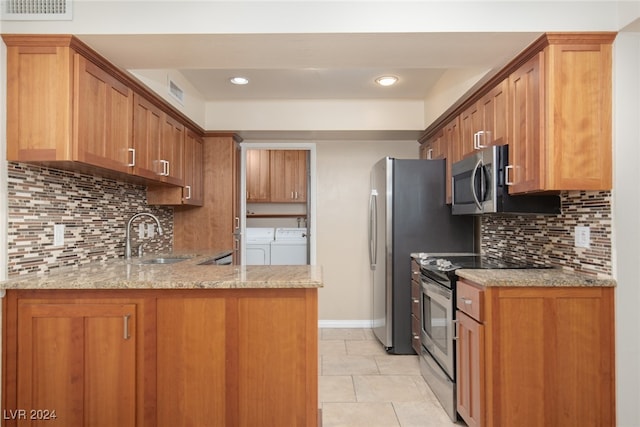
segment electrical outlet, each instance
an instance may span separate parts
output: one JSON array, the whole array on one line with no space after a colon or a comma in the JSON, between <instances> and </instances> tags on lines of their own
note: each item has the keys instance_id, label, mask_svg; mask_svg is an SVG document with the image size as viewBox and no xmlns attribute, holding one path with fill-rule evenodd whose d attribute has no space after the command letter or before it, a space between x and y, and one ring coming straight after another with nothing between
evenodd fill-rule
<instances>
[{"instance_id":1,"label":"electrical outlet","mask_svg":"<svg viewBox=\"0 0 640 427\"><path fill-rule=\"evenodd\" d=\"M54 240L53 245L56 246L62 246L64 245L64 241L65 225L63 224L55 224L54 227Z\"/></svg>"},{"instance_id":2,"label":"electrical outlet","mask_svg":"<svg viewBox=\"0 0 640 427\"><path fill-rule=\"evenodd\" d=\"M590 248L590 227L586 226L577 226L574 228L575 240L575 247L586 248Z\"/></svg>"},{"instance_id":3,"label":"electrical outlet","mask_svg":"<svg viewBox=\"0 0 640 427\"><path fill-rule=\"evenodd\" d=\"M146 234L147 237L151 239L153 239L155 236L155 224L153 223L147 223Z\"/></svg>"}]
</instances>

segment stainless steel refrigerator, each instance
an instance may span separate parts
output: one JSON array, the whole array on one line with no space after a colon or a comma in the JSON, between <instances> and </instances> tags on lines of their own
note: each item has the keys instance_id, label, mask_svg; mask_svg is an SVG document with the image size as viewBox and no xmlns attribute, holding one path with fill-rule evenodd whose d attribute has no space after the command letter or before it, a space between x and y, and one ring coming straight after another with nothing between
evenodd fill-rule
<instances>
[{"instance_id":1,"label":"stainless steel refrigerator","mask_svg":"<svg viewBox=\"0 0 640 427\"><path fill-rule=\"evenodd\" d=\"M371 172L371 188L369 204L369 255L372 274L373 314L372 324L374 333L389 353L398 354L413 354L411 335L410 254L414 252L474 252L474 218L470 216L452 216L450 207L445 202L445 160L397 159L386 157L376 163Z\"/></svg>"}]
</instances>

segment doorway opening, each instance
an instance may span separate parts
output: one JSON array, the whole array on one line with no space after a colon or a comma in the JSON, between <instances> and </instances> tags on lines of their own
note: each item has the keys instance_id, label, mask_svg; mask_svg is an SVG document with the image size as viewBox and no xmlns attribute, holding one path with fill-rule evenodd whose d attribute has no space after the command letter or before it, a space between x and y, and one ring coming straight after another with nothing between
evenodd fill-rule
<instances>
[{"instance_id":1,"label":"doorway opening","mask_svg":"<svg viewBox=\"0 0 640 427\"><path fill-rule=\"evenodd\" d=\"M241 237L240 247L242 264L303 264L316 264L316 143L298 142L248 141L241 143L240 189L241 193L240 215ZM276 189L271 193L260 180L248 182L247 175L248 168L269 168L268 161L277 163L269 169L276 171L276 176L272 177L277 182ZM271 252L275 255L273 261L265 255L266 245L254 236L262 234L262 239L268 239L269 232L280 236L279 243L274 243ZM298 164L305 163L303 180L299 169L291 166L291 162ZM307 241L302 249L295 241L302 234ZM307 250L305 257L301 262L296 254L301 250ZM292 183L304 182L303 188ZM286 239L291 239L287 244Z\"/></svg>"}]
</instances>

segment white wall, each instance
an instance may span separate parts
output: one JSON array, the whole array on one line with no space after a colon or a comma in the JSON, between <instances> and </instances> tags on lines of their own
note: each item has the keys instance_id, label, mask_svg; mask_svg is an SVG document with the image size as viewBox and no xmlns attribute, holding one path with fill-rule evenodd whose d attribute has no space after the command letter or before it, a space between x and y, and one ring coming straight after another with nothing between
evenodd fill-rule
<instances>
[{"instance_id":1,"label":"white wall","mask_svg":"<svg viewBox=\"0 0 640 427\"><path fill-rule=\"evenodd\" d=\"M324 287L319 292L319 315L322 325L358 326L369 325L371 317L371 289L367 242L368 198L370 189L370 169L381 158L385 156L400 158L418 158L418 147L416 141L326 141L316 143L317 155L317 263L323 266Z\"/></svg>"},{"instance_id":2,"label":"white wall","mask_svg":"<svg viewBox=\"0 0 640 427\"><path fill-rule=\"evenodd\" d=\"M614 254L614 274L617 281L616 296L616 348L618 425L622 427L640 426L640 238L640 170L640 70L640 33L619 33L614 45L614 188L613 194Z\"/></svg>"},{"instance_id":3,"label":"white wall","mask_svg":"<svg viewBox=\"0 0 640 427\"><path fill-rule=\"evenodd\" d=\"M255 100L253 101L223 102L208 102L206 106L206 130L287 130L291 131L302 130L318 131L331 130L424 130L423 117L424 102L420 101L392 100L286 100L266 101Z\"/></svg>"}]
</instances>

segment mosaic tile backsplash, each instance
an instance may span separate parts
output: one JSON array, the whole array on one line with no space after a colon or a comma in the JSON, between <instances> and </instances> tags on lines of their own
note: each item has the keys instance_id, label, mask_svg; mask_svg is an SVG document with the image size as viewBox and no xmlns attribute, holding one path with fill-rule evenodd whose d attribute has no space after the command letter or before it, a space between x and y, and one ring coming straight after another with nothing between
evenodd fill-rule
<instances>
[{"instance_id":1,"label":"mosaic tile backsplash","mask_svg":"<svg viewBox=\"0 0 640 427\"><path fill-rule=\"evenodd\" d=\"M561 193L562 215L489 215L481 217L481 250L483 254L539 264L550 264L570 270L601 276L612 276L611 223L611 193L607 191L601 192L586 192L577 191ZM590 226L590 248L575 248L574 226Z\"/></svg>"},{"instance_id":2,"label":"mosaic tile backsplash","mask_svg":"<svg viewBox=\"0 0 640 427\"><path fill-rule=\"evenodd\" d=\"M146 187L98 177L15 162L8 162L8 276L13 276L36 272L47 272L65 266L82 264L124 256L124 248L126 223L133 214L140 212L151 212L159 218L164 234L159 235L156 227L154 235L144 234L145 254L171 250L173 241L173 208L167 207L147 206L146 201ZM131 228L132 244L137 247L141 223L143 223L143 233L148 233L147 224L155 223L152 219L143 217L135 221ZM64 246L54 246L54 224L65 224Z\"/></svg>"},{"instance_id":3,"label":"mosaic tile backsplash","mask_svg":"<svg viewBox=\"0 0 640 427\"><path fill-rule=\"evenodd\" d=\"M8 163L8 274L13 276L34 272L46 272L60 267L122 257L124 252L125 226L130 216L138 212L151 212L160 219L164 232L162 236L144 238L146 253L171 251L173 241L173 208L146 205L146 190L143 186L70 172L13 162ZM610 276L612 272L611 257L611 192L566 192L561 194L562 215L486 215L481 218L481 252L487 255L540 264L550 264L571 270L601 276ZM579 225L590 226L591 248L574 248L574 227ZM65 224L64 246L54 247L54 224ZM139 224L136 220L131 229L133 245L137 245ZM145 218L140 221L151 224L151 219Z\"/></svg>"}]
</instances>

